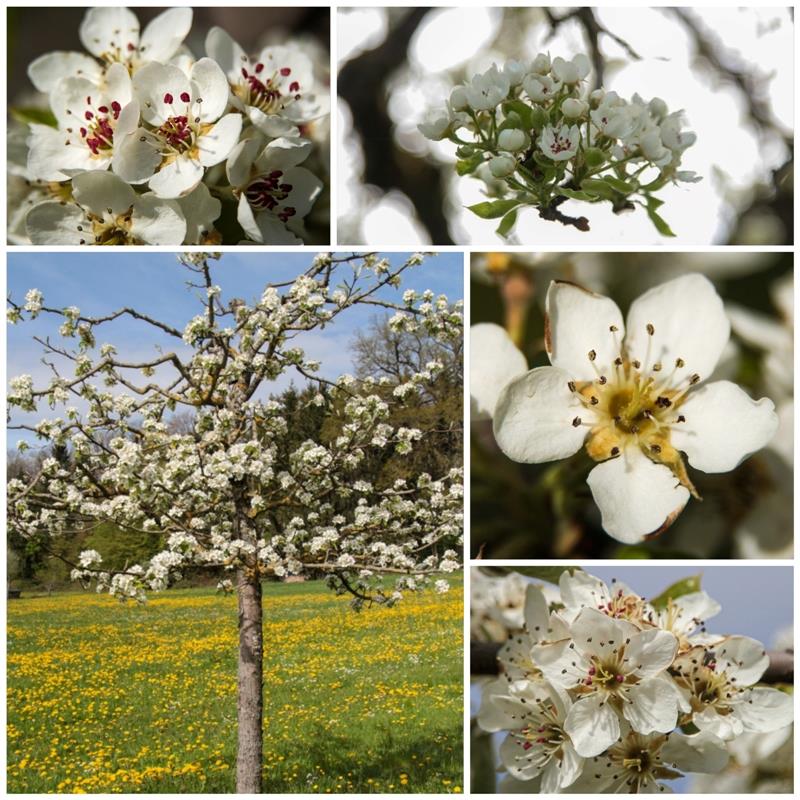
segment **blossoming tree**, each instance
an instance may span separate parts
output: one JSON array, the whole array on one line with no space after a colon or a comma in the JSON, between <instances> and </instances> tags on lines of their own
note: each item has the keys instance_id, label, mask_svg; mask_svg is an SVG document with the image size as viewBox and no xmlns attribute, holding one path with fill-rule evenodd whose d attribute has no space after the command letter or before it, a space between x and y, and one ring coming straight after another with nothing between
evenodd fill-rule
<instances>
[{"instance_id":1,"label":"blossoming tree","mask_svg":"<svg viewBox=\"0 0 800 800\"><path fill-rule=\"evenodd\" d=\"M318 331L352 309L367 306L394 311L390 324L397 331L422 332L445 341L462 336L461 306L428 292L405 291L398 303L387 300L382 288L399 287L404 273L424 262L418 254L395 266L375 255L319 255L297 280L268 285L256 301L224 300L206 255L186 255L182 261L193 277L189 287L201 291L201 310L182 330L129 306L101 316L87 316L78 309L48 306L41 292L32 288L21 305L11 300L8 315L12 324L44 314L60 317L63 343L40 340L54 375L47 385L36 387L28 374L12 379L8 407L32 413L43 403L63 411L36 424L13 424L50 444L68 448L68 459L46 458L34 476L8 481L9 531L24 537L64 535L81 526L110 521L124 531L155 531L161 533L164 548L146 562L115 571L104 569L101 553L84 550L73 567L72 578L123 599L144 600L146 591L165 590L189 568L221 572L220 588L238 593L239 626L237 792L261 792L262 732L262 578L321 572L338 593L351 593L356 610L369 603L393 604L408 590L427 585L434 575L457 570L462 518L462 477L458 468L439 475L420 474L385 485L365 479L363 467L375 453L409 454L422 432L390 423L392 408L436 378L443 365L434 361L394 382L387 377L323 379L295 340L310 331ZM330 438L289 447L289 428L279 403L264 396L271 381L292 371L320 387L312 399L329 417ZM175 341L175 349L138 362L123 358L112 343L97 344L101 330L119 318L128 318ZM191 425L170 426L173 412L190 412ZM434 584L440 592L448 588L441 576Z\"/></svg>"}]
</instances>

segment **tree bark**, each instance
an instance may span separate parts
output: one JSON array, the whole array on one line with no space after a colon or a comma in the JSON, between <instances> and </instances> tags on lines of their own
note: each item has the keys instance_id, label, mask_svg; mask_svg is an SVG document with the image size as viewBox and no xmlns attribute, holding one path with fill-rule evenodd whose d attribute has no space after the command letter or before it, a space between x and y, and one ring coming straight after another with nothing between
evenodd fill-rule
<instances>
[{"instance_id":1,"label":"tree bark","mask_svg":"<svg viewBox=\"0 0 800 800\"><path fill-rule=\"evenodd\" d=\"M238 675L238 738L236 776L236 793L258 794L262 791L262 773L263 677L262 591L259 577L250 577L242 569L238 574L238 604L239 638Z\"/></svg>"}]
</instances>

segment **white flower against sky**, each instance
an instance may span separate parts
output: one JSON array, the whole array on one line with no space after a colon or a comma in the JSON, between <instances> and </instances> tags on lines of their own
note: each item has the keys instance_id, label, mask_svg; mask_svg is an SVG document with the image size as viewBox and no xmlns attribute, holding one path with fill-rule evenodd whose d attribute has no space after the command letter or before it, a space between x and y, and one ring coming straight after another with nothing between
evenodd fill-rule
<instances>
[{"instance_id":1,"label":"white flower against sky","mask_svg":"<svg viewBox=\"0 0 800 800\"><path fill-rule=\"evenodd\" d=\"M114 154L113 171L127 181L136 184L146 182L159 197L176 198L191 191L203 178L205 169L224 161L238 141L242 123L241 114L224 114L228 104L228 83L220 67L212 59L204 58L194 64L189 77L175 66L153 63L144 66L133 78L133 90L141 109L142 117L153 129L140 128L127 136Z\"/></svg>"},{"instance_id":2,"label":"white flower against sky","mask_svg":"<svg viewBox=\"0 0 800 800\"><path fill-rule=\"evenodd\" d=\"M33 244L108 245L177 245L183 243L186 232L186 220L178 204L158 197L152 193L138 195L132 187L111 172L93 171L79 174L72 180L74 203L45 202L33 207L27 217L27 230Z\"/></svg>"},{"instance_id":3,"label":"white flower against sky","mask_svg":"<svg viewBox=\"0 0 800 800\"><path fill-rule=\"evenodd\" d=\"M689 478L682 453L692 467L708 473L727 472L770 441L778 425L771 399L752 400L739 386L726 380L707 383L729 338L730 327L721 302L711 283L701 275L689 273L650 290L632 303L626 322L614 301L565 282L553 282L548 290L545 344L552 366L536 368L511 380L502 390L493 411L495 439L508 458L525 463L539 463L566 458L584 448L597 464L586 479L601 513L603 528L617 540L631 544L662 531L674 521L695 490ZM478 364L472 357L471 391L491 397L492 389L481 386L482 374L495 381L498 370L494 364ZM479 341L487 332L477 331L472 338L476 353L489 352Z\"/></svg>"}]
</instances>

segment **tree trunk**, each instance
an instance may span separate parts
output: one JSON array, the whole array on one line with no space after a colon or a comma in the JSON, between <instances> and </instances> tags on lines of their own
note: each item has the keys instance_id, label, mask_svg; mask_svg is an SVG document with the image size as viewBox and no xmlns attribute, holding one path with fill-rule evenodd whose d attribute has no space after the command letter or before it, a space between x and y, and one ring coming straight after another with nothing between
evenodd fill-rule
<instances>
[{"instance_id":1,"label":"tree trunk","mask_svg":"<svg viewBox=\"0 0 800 800\"><path fill-rule=\"evenodd\" d=\"M239 644L238 673L238 733L236 787L237 793L261 793L263 701L262 688L263 670L262 615L262 594L260 581L247 576L243 570L238 575Z\"/></svg>"}]
</instances>

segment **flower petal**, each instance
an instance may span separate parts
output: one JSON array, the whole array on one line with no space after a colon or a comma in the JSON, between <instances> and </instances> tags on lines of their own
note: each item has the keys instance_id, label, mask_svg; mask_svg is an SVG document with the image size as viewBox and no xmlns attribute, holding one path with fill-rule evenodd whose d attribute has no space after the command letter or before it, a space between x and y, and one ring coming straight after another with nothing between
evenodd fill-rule
<instances>
[{"instance_id":1,"label":"flower petal","mask_svg":"<svg viewBox=\"0 0 800 800\"><path fill-rule=\"evenodd\" d=\"M30 178L47 181L65 181L76 171L95 168L95 162L88 148L73 145L65 146L65 133L46 125L32 124L27 141L28 145L27 168ZM97 159L97 166L105 166L108 162L104 159Z\"/></svg>"},{"instance_id":2,"label":"flower petal","mask_svg":"<svg viewBox=\"0 0 800 800\"><path fill-rule=\"evenodd\" d=\"M189 33L192 24L193 12L191 8L183 7L175 7L167 10L158 15L147 25L142 33L139 49L142 60L163 62L168 60L174 55Z\"/></svg>"},{"instance_id":3,"label":"flower petal","mask_svg":"<svg viewBox=\"0 0 800 800\"><path fill-rule=\"evenodd\" d=\"M108 211L115 215L122 214L132 206L136 199L136 193L126 182L111 172L103 171L92 171L82 173L74 177L72 182L73 194L79 204L96 215L101 216Z\"/></svg>"},{"instance_id":4,"label":"flower petal","mask_svg":"<svg viewBox=\"0 0 800 800\"><path fill-rule=\"evenodd\" d=\"M635 672L641 678L652 677L663 671L673 663L678 647L678 640L673 634L665 630L651 629L634 634L626 650L626 656L630 659L629 663L635 665Z\"/></svg>"},{"instance_id":5,"label":"flower petal","mask_svg":"<svg viewBox=\"0 0 800 800\"><path fill-rule=\"evenodd\" d=\"M533 584L529 584L526 589L524 611L525 626L530 635L536 640L544 638L549 626L550 613L546 599L541 589Z\"/></svg>"},{"instance_id":6,"label":"flower petal","mask_svg":"<svg viewBox=\"0 0 800 800\"><path fill-rule=\"evenodd\" d=\"M562 745L562 756L560 772L560 785L562 789L573 784L578 778L583 770L584 762L571 743L568 741Z\"/></svg>"},{"instance_id":7,"label":"flower petal","mask_svg":"<svg viewBox=\"0 0 800 800\"><path fill-rule=\"evenodd\" d=\"M575 616L585 607L596 609L601 605L607 603L610 598L610 592L604 581L582 570L576 570L572 573L568 570L564 570L559 579L559 585L562 601L566 607L561 613L567 612Z\"/></svg>"},{"instance_id":8,"label":"flower petal","mask_svg":"<svg viewBox=\"0 0 800 800\"><path fill-rule=\"evenodd\" d=\"M744 636L728 636L715 649L715 653L719 671L725 671L730 676L736 679L737 687L751 686L759 680L769 665L769 658L762 643L752 638Z\"/></svg>"},{"instance_id":9,"label":"flower petal","mask_svg":"<svg viewBox=\"0 0 800 800\"><path fill-rule=\"evenodd\" d=\"M531 651L533 660L549 681L555 685L568 689L574 687L584 680L591 663L580 653L570 646L572 642L571 638L556 642L534 646Z\"/></svg>"},{"instance_id":10,"label":"flower petal","mask_svg":"<svg viewBox=\"0 0 800 800\"><path fill-rule=\"evenodd\" d=\"M129 43L138 46L140 26L136 15L127 8L119 7L95 7L88 10L84 17L79 29L79 39L88 52L95 56L100 57L117 49L127 53Z\"/></svg>"},{"instance_id":11,"label":"flower petal","mask_svg":"<svg viewBox=\"0 0 800 800\"><path fill-rule=\"evenodd\" d=\"M203 178L204 170L200 163L191 158L184 156L180 156L165 165L149 179L149 188L160 197L169 199L178 197L191 191Z\"/></svg>"},{"instance_id":12,"label":"flower petal","mask_svg":"<svg viewBox=\"0 0 800 800\"><path fill-rule=\"evenodd\" d=\"M671 471L665 466L651 462L636 446L625 450L622 455L599 464L590 472L587 482L601 513L603 529L618 541L630 544L637 543L649 536L660 532L671 524L687 503L690 495L688 490L680 484Z\"/></svg>"},{"instance_id":13,"label":"flower petal","mask_svg":"<svg viewBox=\"0 0 800 800\"><path fill-rule=\"evenodd\" d=\"M710 377L729 339L730 325L723 304L712 283L703 275L692 273L684 275L652 288L633 302L627 316L626 348L630 358L641 361L644 369L660 362L664 370L672 371L677 359L681 359L685 365L676 369L672 381L673 386L695 373L703 380ZM654 334L648 334L648 324L654 328Z\"/></svg>"},{"instance_id":14,"label":"flower petal","mask_svg":"<svg viewBox=\"0 0 800 800\"><path fill-rule=\"evenodd\" d=\"M26 219L26 229L32 243L36 245L78 245L86 243L87 236L92 237L85 231L79 231L77 227L84 226L91 231L91 226L81 208L73 204L63 205L58 202L45 202L34 206L28 213Z\"/></svg>"},{"instance_id":15,"label":"flower petal","mask_svg":"<svg viewBox=\"0 0 800 800\"><path fill-rule=\"evenodd\" d=\"M242 127L242 118L240 114L233 113L223 116L208 133L198 138L197 144L200 151L199 158L199 163L206 167L214 166L227 158L236 144Z\"/></svg>"},{"instance_id":16,"label":"flower petal","mask_svg":"<svg viewBox=\"0 0 800 800\"><path fill-rule=\"evenodd\" d=\"M177 66L151 62L146 64L134 74L132 81L134 95L139 103L143 119L152 126L159 127L169 118L185 108L187 104L179 99L182 94L190 94L190 80ZM172 103L164 102L172 96Z\"/></svg>"},{"instance_id":17,"label":"flower petal","mask_svg":"<svg viewBox=\"0 0 800 800\"><path fill-rule=\"evenodd\" d=\"M570 457L582 447L588 428L583 425L594 420L594 413L585 408L576 395L569 388L570 375L563 370L553 367L540 367L523 374L504 386L497 400L494 411L494 434L500 448L510 458L521 463L540 463Z\"/></svg>"},{"instance_id":18,"label":"flower petal","mask_svg":"<svg viewBox=\"0 0 800 800\"><path fill-rule=\"evenodd\" d=\"M619 721L617 715L608 702L604 702L605 697L597 692L575 702L565 720L564 729L569 735L577 753L584 757L593 757L601 753L617 741L620 733Z\"/></svg>"},{"instance_id":19,"label":"flower petal","mask_svg":"<svg viewBox=\"0 0 800 800\"><path fill-rule=\"evenodd\" d=\"M762 687L758 687L746 692L735 705L735 714L742 722L746 731L767 733L777 730L791 723L793 719L793 701L792 696L777 689Z\"/></svg>"},{"instance_id":20,"label":"flower petal","mask_svg":"<svg viewBox=\"0 0 800 800\"><path fill-rule=\"evenodd\" d=\"M255 221L259 232L259 238L264 244L285 245L302 245L304 242L291 231L279 220L272 214L268 212L262 212L255 217Z\"/></svg>"},{"instance_id":21,"label":"flower petal","mask_svg":"<svg viewBox=\"0 0 800 800\"><path fill-rule=\"evenodd\" d=\"M67 77L85 77L95 85L99 84L102 78L102 68L96 60L82 53L61 51L48 53L34 60L29 66L27 72L30 79L37 90L49 94L61 80Z\"/></svg>"},{"instance_id":22,"label":"flower petal","mask_svg":"<svg viewBox=\"0 0 800 800\"><path fill-rule=\"evenodd\" d=\"M572 637L577 649L583 654L592 654L602 659L608 657L629 639L633 639L640 634L636 626L625 620L613 618L594 608L585 608L576 618L571 627Z\"/></svg>"},{"instance_id":23,"label":"flower petal","mask_svg":"<svg viewBox=\"0 0 800 800\"><path fill-rule=\"evenodd\" d=\"M226 175L231 186L238 187L244 187L250 180L252 173L252 167L262 142L259 138L247 138L237 143L230 152L226 164Z\"/></svg>"},{"instance_id":24,"label":"flower petal","mask_svg":"<svg viewBox=\"0 0 800 800\"><path fill-rule=\"evenodd\" d=\"M304 161L311 152L312 144L310 140L299 137L280 137L269 142L259 155L255 163L256 169L263 173L278 169L285 169L296 166Z\"/></svg>"},{"instance_id":25,"label":"flower petal","mask_svg":"<svg viewBox=\"0 0 800 800\"><path fill-rule=\"evenodd\" d=\"M239 44L222 28L216 26L211 28L206 36L205 47L207 55L219 64L229 80L233 82L238 82L241 76L240 71L242 64L248 60L246 54Z\"/></svg>"},{"instance_id":26,"label":"flower petal","mask_svg":"<svg viewBox=\"0 0 800 800\"><path fill-rule=\"evenodd\" d=\"M561 368L577 380L594 380L600 375L608 375L615 359L620 356L620 350L625 331L622 314L614 301L571 283L560 281L552 281L548 290L546 301L545 336L545 346L553 366ZM595 360L589 359L593 351Z\"/></svg>"},{"instance_id":27,"label":"flower petal","mask_svg":"<svg viewBox=\"0 0 800 800\"><path fill-rule=\"evenodd\" d=\"M534 742L526 742L518 736L509 735L502 742L499 749L499 759L510 775L523 780L527 780L541 773L540 763L545 755L543 746Z\"/></svg>"},{"instance_id":28,"label":"flower petal","mask_svg":"<svg viewBox=\"0 0 800 800\"><path fill-rule=\"evenodd\" d=\"M131 229L132 234L145 244L154 245L178 245L184 243L187 225L181 209L176 201L164 200L148 193L140 197L135 203Z\"/></svg>"},{"instance_id":29,"label":"flower petal","mask_svg":"<svg viewBox=\"0 0 800 800\"><path fill-rule=\"evenodd\" d=\"M493 323L480 323L470 327L470 383L471 411L473 419L487 419L492 417L501 390L513 379L527 372L527 362L525 357L509 336L504 328Z\"/></svg>"},{"instance_id":30,"label":"flower petal","mask_svg":"<svg viewBox=\"0 0 800 800\"><path fill-rule=\"evenodd\" d=\"M635 731L645 734L656 732L669 733L676 727L678 713L677 690L671 680L664 678L652 678L630 687L627 692L628 701L623 704L623 714Z\"/></svg>"},{"instance_id":31,"label":"flower petal","mask_svg":"<svg viewBox=\"0 0 800 800\"><path fill-rule=\"evenodd\" d=\"M125 137L115 146L112 162L112 171L127 182L133 184L143 183L153 176L161 163L162 159L158 146L144 128L139 128L131 134Z\"/></svg>"},{"instance_id":32,"label":"flower petal","mask_svg":"<svg viewBox=\"0 0 800 800\"><path fill-rule=\"evenodd\" d=\"M213 223L217 220L221 212L221 201L212 196L207 186L201 182L188 194L177 200L186 222L185 244L202 244L205 237L213 227Z\"/></svg>"},{"instance_id":33,"label":"flower petal","mask_svg":"<svg viewBox=\"0 0 800 800\"><path fill-rule=\"evenodd\" d=\"M229 85L224 73L218 64L210 58L202 58L194 64L191 73L191 79L194 85L192 95L194 99L201 98L202 102L196 108L198 115L203 122L212 122L218 119L225 110L228 104L230 94Z\"/></svg>"},{"instance_id":34,"label":"flower petal","mask_svg":"<svg viewBox=\"0 0 800 800\"><path fill-rule=\"evenodd\" d=\"M676 448L685 452L690 464L697 469L710 473L726 472L732 470L748 457L769 443L778 428L778 419L773 402L767 398L756 401L751 398L737 385L728 381L716 381L689 393L688 398L679 408L686 421L674 426L671 441Z\"/></svg>"},{"instance_id":35,"label":"flower petal","mask_svg":"<svg viewBox=\"0 0 800 800\"><path fill-rule=\"evenodd\" d=\"M729 761L730 755L722 741L715 736L704 733L687 736L675 732L669 738L661 750L662 760L682 771L691 772L714 773L721 771Z\"/></svg>"}]
</instances>

